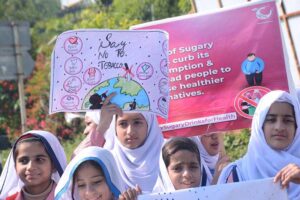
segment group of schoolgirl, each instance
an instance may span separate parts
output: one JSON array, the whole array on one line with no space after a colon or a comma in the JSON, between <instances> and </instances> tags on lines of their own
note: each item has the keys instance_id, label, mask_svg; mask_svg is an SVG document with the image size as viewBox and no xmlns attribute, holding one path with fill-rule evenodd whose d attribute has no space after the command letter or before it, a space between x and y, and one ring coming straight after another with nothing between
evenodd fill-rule
<instances>
[{"instance_id":1,"label":"group of schoolgirl","mask_svg":"<svg viewBox=\"0 0 300 200\"><path fill-rule=\"evenodd\" d=\"M109 200L119 199L124 200L137 199L137 195L155 192L171 192L176 190L232 182L244 181L274 177L274 182L280 182L283 188L287 188L289 199L300 199L300 128L300 110L298 101L287 92L278 90L268 93L260 100L252 121L251 134L247 152L242 158L228 165L221 171L222 165L228 161L226 157L219 154L220 141L218 133L188 138L174 137L165 141L155 115L149 113L123 112L117 105L108 103L113 96L111 94L105 101L101 110L101 114L94 112L88 112L86 116L87 126L85 131L86 137L76 149L72 159L67 166L64 150L55 136L47 131L29 131L20 136L15 143L9 155L1 175L0 184L0 200L9 199L37 200L82 199L94 200L98 199Z\"/></svg>"}]
</instances>

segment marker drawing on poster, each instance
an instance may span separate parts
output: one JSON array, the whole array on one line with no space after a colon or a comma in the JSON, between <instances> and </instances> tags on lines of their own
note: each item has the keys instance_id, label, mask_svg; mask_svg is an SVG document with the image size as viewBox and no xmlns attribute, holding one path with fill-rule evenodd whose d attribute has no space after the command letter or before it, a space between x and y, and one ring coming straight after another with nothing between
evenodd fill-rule
<instances>
[{"instance_id":1,"label":"marker drawing on poster","mask_svg":"<svg viewBox=\"0 0 300 200\"><path fill-rule=\"evenodd\" d=\"M169 102L168 61L168 33L159 30L131 31L102 30L94 29L83 29L81 30L74 30L65 32L58 36L52 56L50 103L50 113L61 112L78 112L90 110L101 109L104 101L111 93L117 93L110 101L116 104L126 111L145 111L152 112L164 118L167 118Z\"/></svg>"}]
</instances>

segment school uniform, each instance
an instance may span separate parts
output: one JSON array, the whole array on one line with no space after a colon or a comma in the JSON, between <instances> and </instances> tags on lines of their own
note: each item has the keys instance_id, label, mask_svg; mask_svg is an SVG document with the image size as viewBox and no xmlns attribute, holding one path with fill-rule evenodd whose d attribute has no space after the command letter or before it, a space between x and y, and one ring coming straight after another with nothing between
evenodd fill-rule
<instances>
[{"instance_id":1,"label":"school uniform","mask_svg":"<svg viewBox=\"0 0 300 200\"><path fill-rule=\"evenodd\" d=\"M119 195L125 190L125 186L121 178L117 168L116 163L114 159L112 154L107 150L99 147L92 146L84 149L77 155L71 160L61 178L55 190L55 200L71 200L69 199L79 200L79 197L73 182L74 174L76 170L83 162L91 160L96 162L101 168L105 178L107 184L114 197L114 199L118 199Z\"/></svg>"},{"instance_id":2,"label":"school uniform","mask_svg":"<svg viewBox=\"0 0 300 200\"><path fill-rule=\"evenodd\" d=\"M53 192L57 182L59 181L61 175L62 175L67 163L65 154L63 148L57 138L51 133L46 131L38 130L32 130L25 133L21 136L19 138L14 145L8 157L1 175L0 182L0 199L2 200L7 198L14 199L22 199L22 190L24 183L20 179L16 172L15 168L15 164L13 156L13 153L19 140L23 139L25 137L34 137L39 138L50 158L52 163L55 167L56 171L52 173L52 177L53 182L50 189L48 188L50 191L47 199L53 199Z\"/></svg>"},{"instance_id":3,"label":"school uniform","mask_svg":"<svg viewBox=\"0 0 300 200\"><path fill-rule=\"evenodd\" d=\"M279 91L273 91L265 95L260 101L256 110L252 121L250 141L249 142L246 154L240 159L230 164L225 168L223 170L219 178L218 183L234 182L268 178L273 177L284 167L290 163L294 163L300 167L300 152L299 148L300 144L300 114L299 105L296 99L286 92L277 90ZM268 145L264 136L263 125L267 114L271 105L275 102L286 102L293 105L297 127L293 142L284 150L274 150ZM290 183L288 190L289 199L300 199L300 185L292 183Z\"/></svg>"},{"instance_id":4,"label":"school uniform","mask_svg":"<svg viewBox=\"0 0 300 200\"><path fill-rule=\"evenodd\" d=\"M157 167L159 164L159 156L163 141L163 136L155 115L150 113L141 113L147 121L148 127L148 131L147 136L143 144L139 147L134 149L130 149L123 146L119 141L117 137L115 128L116 124L116 119L114 117L109 128L105 134L105 140L104 148L109 149L113 154L115 159L122 178L128 188L133 188L138 184L143 193L147 193L152 192L154 186L158 176L159 172L159 168Z\"/></svg>"}]
</instances>

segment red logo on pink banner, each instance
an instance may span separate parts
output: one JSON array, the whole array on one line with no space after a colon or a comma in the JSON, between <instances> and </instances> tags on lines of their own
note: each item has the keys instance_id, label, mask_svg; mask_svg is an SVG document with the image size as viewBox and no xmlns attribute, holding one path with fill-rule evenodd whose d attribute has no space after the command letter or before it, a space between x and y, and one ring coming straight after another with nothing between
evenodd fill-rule
<instances>
[{"instance_id":1,"label":"red logo on pink banner","mask_svg":"<svg viewBox=\"0 0 300 200\"><path fill-rule=\"evenodd\" d=\"M245 118L252 119L257 105L262 97L266 94L271 91L271 90L265 87L257 86L252 86L254 87L249 87L244 89L238 93L234 101L234 107L238 114Z\"/></svg>"}]
</instances>

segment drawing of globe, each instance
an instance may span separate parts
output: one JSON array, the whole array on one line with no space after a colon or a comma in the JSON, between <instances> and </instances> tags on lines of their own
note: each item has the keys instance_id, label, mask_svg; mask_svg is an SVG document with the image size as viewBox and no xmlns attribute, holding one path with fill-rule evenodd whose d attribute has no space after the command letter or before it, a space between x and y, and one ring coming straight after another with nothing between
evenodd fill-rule
<instances>
[{"instance_id":1,"label":"drawing of globe","mask_svg":"<svg viewBox=\"0 0 300 200\"><path fill-rule=\"evenodd\" d=\"M122 110L145 110L145 111L150 109L150 105L149 98L146 91L144 89L139 83L133 80L128 80L122 77L115 77L102 82L90 90L88 94L85 97L82 105L82 109L86 110L87 109L93 109L93 105L90 101L90 97L96 93L99 98L100 104L102 104L107 96L114 92L117 94L111 99L111 103L118 105ZM102 106L97 105L99 106L95 109L98 109Z\"/></svg>"}]
</instances>

